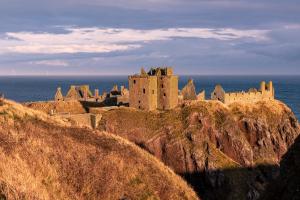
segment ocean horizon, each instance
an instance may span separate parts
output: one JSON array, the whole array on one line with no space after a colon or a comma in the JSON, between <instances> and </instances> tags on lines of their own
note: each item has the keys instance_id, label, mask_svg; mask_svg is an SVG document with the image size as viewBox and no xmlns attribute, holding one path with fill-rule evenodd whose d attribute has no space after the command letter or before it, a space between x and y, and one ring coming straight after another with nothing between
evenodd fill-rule
<instances>
[{"instance_id":1,"label":"ocean horizon","mask_svg":"<svg viewBox=\"0 0 300 200\"><path fill-rule=\"evenodd\" d=\"M46 101L53 100L57 87L61 87L64 95L66 94L71 84L72 85L79 85L86 84L90 85L91 91L98 88L101 95L104 91L110 91L115 84L119 86L124 85L128 87L127 75L112 75L90 76L78 76L74 75L72 76L0 76L0 93L4 94L6 98L19 102ZM226 92L239 91L246 91L250 88L259 88L261 81L273 81L275 89L275 98L287 104L294 112L298 119L300 119L300 75L179 75L179 89L182 89L187 82L189 78L192 78L196 87L197 92L205 90L207 99L210 99L210 94L213 90L216 84L221 84Z\"/></svg>"}]
</instances>

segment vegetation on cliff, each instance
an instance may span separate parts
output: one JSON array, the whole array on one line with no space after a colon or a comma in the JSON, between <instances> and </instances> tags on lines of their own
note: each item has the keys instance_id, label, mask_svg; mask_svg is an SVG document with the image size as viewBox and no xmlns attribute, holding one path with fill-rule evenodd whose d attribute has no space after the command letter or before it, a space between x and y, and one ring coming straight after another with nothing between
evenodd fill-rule
<instances>
[{"instance_id":1,"label":"vegetation on cliff","mask_svg":"<svg viewBox=\"0 0 300 200\"><path fill-rule=\"evenodd\" d=\"M293 143L295 138L300 134L300 129L297 119L289 108L280 101L263 101L252 104L246 104L234 103L228 106L216 101L206 101L188 104L173 110L162 112L150 112L126 108L115 109L102 113L102 119L99 124L99 129L113 133L134 142L154 155L191 183L203 199L258 199L271 181L277 177L279 173L278 166L281 158Z\"/></svg>"},{"instance_id":2,"label":"vegetation on cliff","mask_svg":"<svg viewBox=\"0 0 300 200\"><path fill-rule=\"evenodd\" d=\"M54 119L44 113L32 110L10 101L5 101L4 105L0 107L0 199L123 199L198 199L196 195L181 178L155 158L135 145L119 137L103 132L69 126L69 124L57 118Z\"/></svg>"}]
</instances>

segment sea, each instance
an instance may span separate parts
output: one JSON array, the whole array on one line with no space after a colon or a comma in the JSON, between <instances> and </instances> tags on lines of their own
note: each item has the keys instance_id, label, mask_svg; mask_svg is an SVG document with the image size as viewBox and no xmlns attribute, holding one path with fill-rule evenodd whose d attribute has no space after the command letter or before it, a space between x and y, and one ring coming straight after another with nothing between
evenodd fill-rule
<instances>
[{"instance_id":1,"label":"sea","mask_svg":"<svg viewBox=\"0 0 300 200\"><path fill-rule=\"evenodd\" d=\"M92 91L97 88L101 94L104 91L110 91L113 85L123 85L128 86L127 76L0 76L0 93L4 94L6 98L14 100L18 102L46 101L53 99L57 87L61 87L64 94L65 95L71 85L76 85L89 84ZM219 76L200 76L192 75L188 76L180 76L179 81L179 89L183 88L184 86L190 78L194 80L197 92L205 90L207 98L210 98L210 94L213 90L216 84L221 84L226 92L237 91L246 91L250 88L259 88L260 82L264 80L267 82L272 80L275 88L275 97L287 104L294 112L298 119L300 119L300 76Z\"/></svg>"}]
</instances>

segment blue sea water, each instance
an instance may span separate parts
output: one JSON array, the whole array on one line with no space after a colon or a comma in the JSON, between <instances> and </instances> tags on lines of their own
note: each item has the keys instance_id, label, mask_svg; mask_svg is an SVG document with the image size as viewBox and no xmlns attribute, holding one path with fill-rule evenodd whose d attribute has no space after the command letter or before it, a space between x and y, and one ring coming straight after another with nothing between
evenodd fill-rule
<instances>
[{"instance_id":1,"label":"blue sea water","mask_svg":"<svg viewBox=\"0 0 300 200\"><path fill-rule=\"evenodd\" d=\"M110 91L114 84L128 86L127 76L99 76L95 77L87 76L69 76L65 77L59 76L34 77L26 76L17 76L11 77L0 77L0 92L4 93L7 98L20 102L52 100L57 87L61 87L64 94L65 94L71 84L79 85L82 84L89 84L92 90L98 88L101 94L104 91ZM216 84L221 84L226 91L239 91L243 90L245 91L252 87L259 88L260 81L264 80L267 81L272 80L274 85L276 98L286 103L290 107L292 108L298 119L300 119L300 76L180 76L179 83L180 90L187 82L189 78L193 78L198 92L203 89L205 89L208 98L213 89Z\"/></svg>"}]
</instances>

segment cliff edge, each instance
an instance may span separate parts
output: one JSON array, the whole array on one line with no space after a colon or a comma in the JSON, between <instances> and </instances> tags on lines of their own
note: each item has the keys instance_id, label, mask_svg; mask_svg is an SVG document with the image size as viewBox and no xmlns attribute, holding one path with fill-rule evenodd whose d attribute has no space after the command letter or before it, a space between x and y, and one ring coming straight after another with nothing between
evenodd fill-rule
<instances>
[{"instance_id":1,"label":"cliff edge","mask_svg":"<svg viewBox=\"0 0 300 200\"><path fill-rule=\"evenodd\" d=\"M150 112L129 108L123 108L115 109L102 113L102 118L97 129L118 135L131 141L150 152L183 177L189 182L203 199L249 199L254 200L260 197L270 182L277 178L279 174L279 164L282 157L300 133L299 123L291 110L282 102L274 100L251 103L234 103L227 106L217 101L205 101L188 104L173 110L161 112Z\"/></svg>"}]
</instances>

